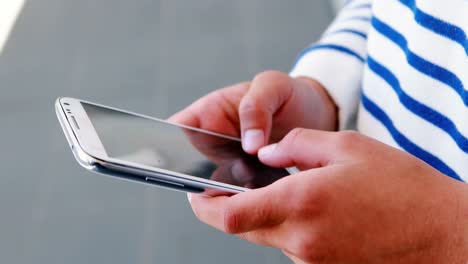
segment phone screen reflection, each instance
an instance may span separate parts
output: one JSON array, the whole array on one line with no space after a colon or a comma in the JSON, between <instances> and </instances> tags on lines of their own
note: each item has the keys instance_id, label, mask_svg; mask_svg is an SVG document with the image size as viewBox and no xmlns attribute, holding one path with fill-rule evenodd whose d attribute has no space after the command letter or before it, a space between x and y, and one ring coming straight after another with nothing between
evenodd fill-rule
<instances>
[{"instance_id":1,"label":"phone screen reflection","mask_svg":"<svg viewBox=\"0 0 468 264\"><path fill-rule=\"evenodd\" d=\"M87 103L82 103L101 141L108 156L113 158L180 173L196 177L233 185L250 189L264 187L285 176L289 175L285 169L271 168L261 163L256 156L250 155L244 152L239 141L213 135L151 119ZM215 195L221 192L213 190L206 190L206 195Z\"/></svg>"}]
</instances>

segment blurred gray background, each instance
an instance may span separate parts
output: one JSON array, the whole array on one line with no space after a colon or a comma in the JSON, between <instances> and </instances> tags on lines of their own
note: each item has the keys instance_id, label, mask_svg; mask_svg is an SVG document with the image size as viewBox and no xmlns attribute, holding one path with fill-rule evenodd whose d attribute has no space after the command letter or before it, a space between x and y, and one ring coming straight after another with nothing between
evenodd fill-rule
<instances>
[{"instance_id":1,"label":"blurred gray background","mask_svg":"<svg viewBox=\"0 0 468 264\"><path fill-rule=\"evenodd\" d=\"M227 85L252 78L255 73L268 69L287 71L301 49L317 38L333 17L332 5L326 0L254 0L232 1L205 0L193 1L159 0L28 0L24 5L0 58L0 166L0 263L273 263L290 263L280 251L250 244L237 238L214 230L197 221L189 207L185 194L95 175L80 167L72 156L54 113L54 100L60 96L76 97L164 118L209 92Z\"/></svg>"}]
</instances>

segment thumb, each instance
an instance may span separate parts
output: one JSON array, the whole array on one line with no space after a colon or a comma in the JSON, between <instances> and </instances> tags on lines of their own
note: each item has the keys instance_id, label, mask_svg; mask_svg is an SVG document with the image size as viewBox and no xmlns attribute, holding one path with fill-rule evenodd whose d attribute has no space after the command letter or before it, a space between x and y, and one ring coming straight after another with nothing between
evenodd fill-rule
<instances>
[{"instance_id":1,"label":"thumb","mask_svg":"<svg viewBox=\"0 0 468 264\"><path fill-rule=\"evenodd\" d=\"M259 74L253 79L247 92L242 99L239 106L239 113L242 135L242 143L244 151L251 154L256 154L259 148L268 143L271 131L273 115L288 101L292 93L294 80L284 73L273 71L268 71Z\"/></svg>"},{"instance_id":2,"label":"thumb","mask_svg":"<svg viewBox=\"0 0 468 264\"><path fill-rule=\"evenodd\" d=\"M286 167L297 166L302 169L306 169L324 167L347 159L354 150L356 145L361 139L358 133L349 131L341 132L329 132L296 128L278 143L267 146L260 149L258 155L260 160L265 164L274 167Z\"/></svg>"},{"instance_id":3,"label":"thumb","mask_svg":"<svg viewBox=\"0 0 468 264\"><path fill-rule=\"evenodd\" d=\"M235 234L243 233L262 228L274 226L282 222L285 218L289 209L284 202L287 197L280 184L273 184L268 187L252 190L237 194L230 197L223 196L213 197L207 197L199 195L191 195L189 200L192 208L195 214L201 221L218 229L224 232Z\"/></svg>"}]
</instances>

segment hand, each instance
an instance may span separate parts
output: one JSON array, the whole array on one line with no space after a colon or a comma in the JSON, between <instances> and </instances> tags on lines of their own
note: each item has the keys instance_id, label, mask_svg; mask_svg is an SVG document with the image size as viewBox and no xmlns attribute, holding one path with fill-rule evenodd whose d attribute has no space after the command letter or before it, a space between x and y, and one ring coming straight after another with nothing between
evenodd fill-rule
<instances>
[{"instance_id":1,"label":"hand","mask_svg":"<svg viewBox=\"0 0 468 264\"><path fill-rule=\"evenodd\" d=\"M243 148L247 153L256 154L259 148L271 142L275 142L279 140L295 127L300 127L324 130L335 130L337 121L335 105L324 89L318 82L305 78L292 78L284 73L269 71L257 75L251 82L241 83L214 92L200 99L185 109L171 117L170 121L237 137L242 137Z\"/></svg>"},{"instance_id":2,"label":"hand","mask_svg":"<svg viewBox=\"0 0 468 264\"><path fill-rule=\"evenodd\" d=\"M205 133L201 133L193 129L182 128L181 130L195 149L205 156L212 163L208 163L214 171L205 170L204 178L223 183L251 189L258 188L266 186L279 179L289 175L286 170L282 169L274 168L265 165L259 161L257 155L250 155L244 152L238 139L228 139L224 137L218 137ZM201 194L211 196L228 195L232 195L232 193L217 189L208 188Z\"/></svg>"},{"instance_id":3,"label":"hand","mask_svg":"<svg viewBox=\"0 0 468 264\"><path fill-rule=\"evenodd\" d=\"M468 259L468 188L466 184L447 177L411 155L354 132L324 132L311 130L295 129L278 143L259 150L259 158L268 165L278 167L298 166L306 171L281 179L269 186L228 197L204 197L196 195L191 196L192 208L199 219L225 232L235 234L252 242L281 249L296 262L319 263L466 263Z\"/></svg>"}]
</instances>

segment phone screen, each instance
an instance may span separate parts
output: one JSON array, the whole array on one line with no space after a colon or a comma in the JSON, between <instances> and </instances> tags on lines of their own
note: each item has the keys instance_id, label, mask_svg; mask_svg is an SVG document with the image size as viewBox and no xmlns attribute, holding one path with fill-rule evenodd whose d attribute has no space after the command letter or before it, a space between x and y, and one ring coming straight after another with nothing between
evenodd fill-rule
<instances>
[{"instance_id":1,"label":"phone screen","mask_svg":"<svg viewBox=\"0 0 468 264\"><path fill-rule=\"evenodd\" d=\"M97 133L108 156L112 158L176 172L250 189L263 187L290 174L284 169L271 168L261 163L256 156L250 155L244 152L239 141L217 136L143 117L87 103L81 102Z\"/></svg>"}]
</instances>

